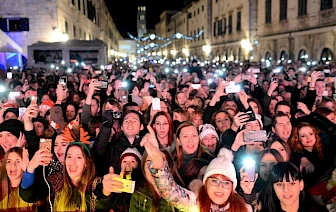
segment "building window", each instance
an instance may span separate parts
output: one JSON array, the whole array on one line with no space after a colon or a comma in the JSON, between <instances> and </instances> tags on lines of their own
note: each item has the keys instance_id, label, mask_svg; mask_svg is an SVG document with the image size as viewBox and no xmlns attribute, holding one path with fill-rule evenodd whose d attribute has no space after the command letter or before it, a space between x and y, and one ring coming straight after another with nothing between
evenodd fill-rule
<instances>
[{"instance_id":1,"label":"building window","mask_svg":"<svg viewBox=\"0 0 336 212\"><path fill-rule=\"evenodd\" d=\"M204 5L202 5L202 13L204 10Z\"/></svg>"},{"instance_id":2,"label":"building window","mask_svg":"<svg viewBox=\"0 0 336 212\"><path fill-rule=\"evenodd\" d=\"M193 16L194 14L194 18L196 15L196 11L195 9Z\"/></svg>"},{"instance_id":3,"label":"building window","mask_svg":"<svg viewBox=\"0 0 336 212\"><path fill-rule=\"evenodd\" d=\"M321 10L325 10L330 9L333 7L333 0L321 0Z\"/></svg>"},{"instance_id":4,"label":"building window","mask_svg":"<svg viewBox=\"0 0 336 212\"><path fill-rule=\"evenodd\" d=\"M78 6L77 4L78 7L79 12L81 9L81 0L78 0Z\"/></svg>"},{"instance_id":5,"label":"building window","mask_svg":"<svg viewBox=\"0 0 336 212\"><path fill-rule=\"evenodd\" d=\"M188 19L192 18L192 13L188 13Z\"/></svg>"},{"instance_id":6,"label":"building window","mask_svg":"<svg viewBox=\"0 0 336 212\"><path fill-rule=\"evenodd\" d=\"M87 0L83 0L83 14L86 15L86 7L85 4L86 6L85 1Z\"/></svg>"},{"instance_id":7,"label":"building window","mask_svg":"<svg viewBox=\"0 0 336 212\"><path fill-rule=\"evenodd\" d=\"M223 20L223 26L224 24L223 29L223 35L227 34L226 33L227 25L226 21L227 21L225 17Z\"/></svg>"},{"instance_id":8,"label":"building window","mask_svg":"<svg viewBox=\"0 0 336 212\"><path fill-rule=\"evenodd\" d=\"M65 29L65 33L68 34L69 30L68 26L68 22L66 20L65 22L65 26L64 24Z\"/></svg>"},{"instance_id":9,"label":"building window","mask_svg":"<svg viewBox=\"0 0 336 212\"><path fill-rule=\"evenodd\" d=\"M218 31L217 34L220 35L222 35L222 20L219 20L218 23L218 29L217 27Z\"/></svg>"},{"instance_id":10,"label":"building window","mask_svg":"<svg viewBox=\"0 0 336 212\"><path fill-rule=\"evenodd\" d=\"M272 0L266 0L265 5L265 22L267 23L271 23L272 19Z\"/></svg>"},{"instance_id":11,"label":"building window","mask_svg":"<svg viewBox=\"0 0 336 212\"><path fill-rule=\"evenodd\" d=\"M241 31L241 11L238 11L237 14L237 30L238 32Z\"/></svg>"},{"instance_id":12,"label":"building window","mask_svg":"<svg viewBox=\"0 0 336 212\"><path fill-rule=\"evenodd\" d=\"M280 21L282 20L286 20L287 18L287 0L280 0Z\"/></svg>"},{"instance_id":13,"label":"building window","mask_svg":"<svg viewBox=\"0 0 336 212\"><path fill-rule=\"evenodd\" d=\"M215 38L217 35L217 26L218 22L216 20L214 23L213 30L214 28L213 34Z\"/></svg>"},{"instance_id":14,"label":"building window","mask_svg":"<svg viewBox=\"0 0 336 212\"><path fill-rule=\"evenodd\" d=\"M198 7L197 12L198 15L200 13L200 9Z\"/></svg>"},{"instance_id":15,"label":"building window","mask_svg":"<svg viewBox=\"0 0 336 212\"><path fill-rule=\"evenodd\" d=\"M228 23L229 21L228 25L228 29L229 27L228 32L230 34L232 34L232 15L230 15L229 18Z\"/></svg>"},{"instance_id":16,"label":"building window","mask_svg":"<svg viewBox=\"0 0 336 212\"><path fill-rule=\"evenodd\" d=\"M76 38L76 27L77 26L73 25L73 37Z\"/></svg>"},{"instance_id":17,"label":"building window","mask_svg":"<svg viewBox=\"0 0 336 212\"><path fill-rule=\"evenodd\" d=\"M202 25L202 40L204 40L204 27Z\"/></svg>"},{"instance_id":18,"label":"building window","mask_svg":"<svg viewBox=\"0 0 336 212\"><path fill-rule=\"evenodd\" d=\"M143 15L141 15L140 18L140 20L145 20L145 16Z\"/></svg>"},{"instance_id":19,"label":"building window","mask_svg":"<svg viewBox=\"0 0 336 212\"><path fill-rule=\"evenodd\" d=\"M75 5L75 0L71 0L72 5Z\"/></svg>"},{"instance_id":20,"label":"building window","mask_svg":"<svg viewBox=\"0 0 336 212\"><path fill-rule=\"evenodd\" d=\"M218 3L218 0L216 0L216 3Z\"/></svg>"},{"instance_id":21,"label":"building window","mask_svg":"<svg viewBox=\"0 0 336 212\"><path fill-rule=\"evenodd\" d=\"M198 33L199 35L200 30L198 27ZM198 38L198 41L200 41L200 35Z\"/></svg>"},{"instance_id":22,"label":"building window","mask_svg":"<svg viewBox=\"0 0 336 212\"><path fill-rule=\"evenodd\" d=\"M307 0L298 0L298 16L303 16L307 14Z\"/></svg>"}]
</instances>

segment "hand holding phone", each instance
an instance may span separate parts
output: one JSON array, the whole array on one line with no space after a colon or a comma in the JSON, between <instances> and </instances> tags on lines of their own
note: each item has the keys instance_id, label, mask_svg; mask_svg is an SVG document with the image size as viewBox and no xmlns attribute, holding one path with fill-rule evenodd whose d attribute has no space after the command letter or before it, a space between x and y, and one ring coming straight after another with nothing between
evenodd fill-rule
<instances>
[{"instance_id":1,"label":"hand holding phone","mask_svg":"<svg viewBox=\"0 0 336 212\"><path fill-rule=\"evenodd\" d=\"M52 143L52 139L48 139L42 138L41 137L39 145L39 149L42 149L49 153L51 153Z\"/></svg>"},{"instance_id":2,"label":"hand holding phone","mask_svg":"<svg viewBox=\"0 0 336 212\"><path fill-rule=\"evenodd\" d=\"M246 174L245 176L241 176L241 178L246 177L247 177L250 182L254 182L256 179L255 180L256 168L256 161L250 158L245 158L243 162L244 169L243 173L247 173Z\"/></svg>"},{"instance_id":3,"label":"hand holding phone","mask_svg":"<svg viewBox=\"0 0 336 212\"><path fill-rule=\"evenodd\" d=\"M155 111L161 111L160 100L159 98L153 98L152 101L152 110Z\"/></svg>"},{"instance_id":4,"label":"hand holding phone","mask_svg":"<svg viewBox=\"0 0 336 212\"><path fill-rule=\"evenodd\" d=\"M244 142L248 143L253 142L263 142L267 141L267 132L264 130L259 130L255 131L249 131L244 133Z\"/></svg>"},{"instance_id":5,"label":"hand holding phone","mask_svg":"<svg viewBox=\"0 0 336 212\"><path fill-rule=\"evenodd\" d=\"M238 84L237 86L234 81L230 81L229 85L225 88L225 93L229 94L230 93L236 93L240 92L241 88L242 87Z\"/></svg>"}]
</instances>

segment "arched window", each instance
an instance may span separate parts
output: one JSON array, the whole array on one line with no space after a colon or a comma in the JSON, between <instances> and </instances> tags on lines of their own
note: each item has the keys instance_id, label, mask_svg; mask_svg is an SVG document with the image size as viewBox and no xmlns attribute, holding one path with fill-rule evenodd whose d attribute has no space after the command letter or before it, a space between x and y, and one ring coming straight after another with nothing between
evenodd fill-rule
<instances>
[{"instance_id":1,"label":"arched window","mask_svg":"<svg viewBox=\"0 0 336 212\"><path fill-rule=\"evenodd\" d=\"M238 59L240 62L243 58L242 57L242 53L241 48L238 48Z\"/></svg>"},{"instance_id":2,"label":"arched window","mask_svg":"<svg viewBox=\"0 0 336 212\"><path fill-rule=\"evenodd\" d=\"M222 57L222 61L226 61L228 59L227 56L226 51L223 51Z\"/></svg>"},{"instance_id":3,"label":"arched window","mask_svg":"<svg viewBox=\"0 0 336 212\"><path fill-rule=\"evenodd\" d=\"M230 49L229 52L229 56L228 60L231 61L235 60L234 59L234 54L233 49Z\"/></svg>"},{"instance_id":4,"label":"arched window","mask_svg":"<svg viewBox=\"0 0 336 212\"><path fill-rule=\"evenodd\" d=\"M272 60L272 57L270 52L266 52L265 56L265 60L270 60L268 61Z\"/></svg>"},{"instance_id":5,"label":"arched window","mask_svg":"<svg viewBox=\"0 0 336 212\"><path fill-rule=\"evenodd\" d=\"M308 55L306 51L307 50L301 49L298 56L298 60L301 61L307 61L308 57Z\"/></svg>"},{"instance_id":6,"label":"arched window","mask_svg":"<svg viewBox=\"0 0 336 212\"><path fill-rule=\"evenodd\" d=\"M322 50L321 57L321 61L329 61L333 60L333 53L329 48L325 48Z\"/></svg>"},{"instance_id":7,"label":"arched window","mask_svg":"<svg viewBox=\"0 0 336 212\"><path fill-rule=\"evenodd\" d=\"M288 55L286 51L282 50L284 51L281 51L279 60L280 59L282 61L284 61L288 59Z\"/></svg>"}]
</instances>

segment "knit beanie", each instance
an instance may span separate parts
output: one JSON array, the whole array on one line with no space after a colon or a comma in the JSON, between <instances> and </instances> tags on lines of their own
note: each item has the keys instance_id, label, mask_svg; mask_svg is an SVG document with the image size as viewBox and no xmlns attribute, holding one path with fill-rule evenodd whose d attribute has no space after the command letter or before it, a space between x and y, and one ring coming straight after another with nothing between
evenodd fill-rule
<instances>
[{"instance_id":1,"label":"knit beanie","mask_svg":"<svg viewBox=\"0 0 336 212\"><path fill-rule=\"evenodd\" d=\"M233 154L232 151L228 150L229 149L222 148L216 158L211 161L206 170L203 179L203 184L205 184L206 180L213 175L219 174L228 177L233 183L233 189L235 190L237 186L237 182L236 171L234 166L232 162L233 158Z\"/></svg>"},{"instance_id":2,"label":"knit beanie","mask_svg":"<svg viewBox=\"0 0 336 212\"><path fill-rule=\"evenodd\" d=\"M120 158L119 161L119 166L117 167L121 167L122 160L127 156L131 156L135 158L137 160L138 164L140 164L142 159L142 156L139 151L135 148L130 148L130 147L128 148L122 153Z\"/></svg>"},{"instance_id":3,"label":"knit beanie","mask_svg":"<svg viewBox=\"0 0 336 212\"><path fill-rule=\"evenodd\" d=\"M210 124L203 124L205 125L200 125L199 128L200 135L199 136L201 140L206 136L210 134L213 135L215 135L218 141L219 139L219 137L214 127Z\"/></svg>"},{"instance_id":4,"label":"knit beanie","mask_svg":"<svg viewBox=\"0 0 336 212\"><path fill-rule=\"evenodd\" d=\"M22 122L16 119L10 119L5 121L0 124L0 132L2 132L6 131L12 133L15 137L19 138L20 136L20 132L24 133L24 127Z\"/></svg>"},{"instance_id":5,"label":"knit beanie","mask_svg":"<svg viewBox=\"0 0 336 212\"><path fill-rule=\"evenodd\" d=\"M46 100L42 102L40 106L40 108L46 108L47 110L51 109L54 105L54 102L50 100Z\"/></svg>"},{"instance_id":6,"label":"knit beanie","mask_svg":"<svg viewBox=\"0 0 336 212\"><path fill-rule=\"evenodd\" d=\"M7 113L10 112L14 113L16 117L19 117L19 112L18 108L10 108L6 109L6 110L3 114L3 118L5 118Z\"/></svg>"},{"instance_id":7,"label":"knit beanie","mask_svg":"<svg viewBox=\"0 0 336 212\"><path fill-rule=\"evenodd\" d=\"M45 130L46 129L47 129L49 125L49 123L46 119L41 116L37 116L37 117L32 119L33 124L35 122L39 122L43 124Z\"/></svg>"}]
</instances>

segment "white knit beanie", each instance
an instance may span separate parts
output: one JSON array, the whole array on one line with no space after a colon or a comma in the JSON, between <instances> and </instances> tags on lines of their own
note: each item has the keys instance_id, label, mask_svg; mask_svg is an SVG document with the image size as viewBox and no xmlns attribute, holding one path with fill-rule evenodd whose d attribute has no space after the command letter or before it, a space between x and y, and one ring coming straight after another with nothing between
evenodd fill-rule
<instances>
[{"instance_id":1,"label":"white knit beanie","mask_svg":"<svg viewBox=\"0 0 336 212\"><path fill-rule=\"evenodd\" d=\"M223 175L229 178L233 183L233 189L235 190L237 186L237 182L236 171L234 166L232 162L233 158L233 152L225 148L222 148L216 158L211 161L206 170L203 180L203 185L210 176L218 174Z\"/></svg>"},{"instance_id":2,"label":"white knit beanie","mask_svg":"<svg viewBox=\"0 0 336 212\"><path fill-rule=\"evenodd\" d=\"M218 141L219 139L219 137L214 127L210 124L203 124L205 125L200 125L199 128L200 135L199 136L201 140L206 136L210 134L213 135L215 135Z\"/></svg>"},{"instance_id":3,"label":"white knit beanie","mask_svg":"<svg viewBox=\"0 0 336 212\"><path fill-rule=\"evenodd\" d=\"M132 156L131 155L138 158L140 162L142 160L142 156L139 151L135 148L130 148L130 147L128 148L122 153L120 157L120 162L124 157L128 156Z\"/></svg>"}]
</instances>

